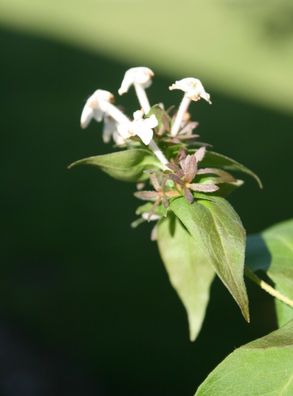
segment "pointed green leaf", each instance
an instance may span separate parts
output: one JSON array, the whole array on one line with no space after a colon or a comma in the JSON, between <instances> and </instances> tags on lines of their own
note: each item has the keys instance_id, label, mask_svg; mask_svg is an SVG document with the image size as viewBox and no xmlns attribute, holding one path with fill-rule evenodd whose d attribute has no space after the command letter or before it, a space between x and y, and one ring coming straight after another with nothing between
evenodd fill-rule
<instances>
[{"instance_id":1,"label":"pointed green leaf","mask_svg":"<svg viewBox=\"0 0 293 396\"><path fill-rule=\"evenodd\" d=\"M159 168L160 164L156 158L149 151L142 149L130 149L128 150L120 151L108 154L89 157L75 162L68 166L69 169L78 165L90 165L99 167L103 171L112 177L118 180L133 182L144 180L148 178L148 175L144 174L144 170Z\"/></svg>"},{"instance_id":2,"label":"pointed green leaf","mask_svg":"<svg viewBox=\"0 0 293 396\"><path fill-rule=\"evenodd\" d=\"M245 319L249 322L249 317L248 298L243 277L245 242L245 231L239 217L229 203L223 198L214 196L203 199L198 199L190 205L183 197L173 200L169 207L182 222L193 238L195 243L195 248L206 252L205 262L213 266L216 272L239 306Z\"/></svg>"},{"instance_id":3,"label":"pointed green leaf","mask_svg":"<svg viewBox=\"0 0 293 396\"><path fill-rule=\"evenodd\" d=\"M274 283L274 288L293 301L293 220L289 220L273 226L260 234L252 235L248 237L247 246L246 263L249 268L254 271L260 270L266 272L269 277ZM280 326L292 319L293 319L293 309L276 299L276 305L278 320Z\"/></svg>"},{"instance_id":4,"label":"pointed green leaf","mask_svg":"<svg viewBox=\"0 0 293 396\"><path fill-rule=\"evenodd\" d=\"M159 250L171 283L178 294L186 310L188 318L190 337L191 341L195 340L202 326L209 297L210 286L215 274L214 270L205 259L205 252L198 249L190 235L179 220L171 213L167 217L159 222L157 230L157 239Z\"/></svg>"},{"instance_id":5,"label":"pointed green leaf","mask_svg":"<svg viewBox=\"0 0 293 396\"><path fill-rule=\"evenodd\" d=\"M246 396L289 396L293 395L293 320L279 330L273 332L266 336L245 345L236 350L214 369L198 389L195 396L225 396L229 395Z\"/></svg>"},{"instance_id":6,"label":"pointed green leaf","mask_svg":"<svg viewBox=\"0 0 293 396\"><path fill-rule=\"evenodd\" d=\"M201 163L201 167L210 167L221 168L228 171L236 171L244 173L249 175L255 179L261 189L262 187L262 183L259 177L251 170L245 166L238 162L224 155L211 151L207 151L205 156L202 162Z\"/></svg>"}]
</instances>

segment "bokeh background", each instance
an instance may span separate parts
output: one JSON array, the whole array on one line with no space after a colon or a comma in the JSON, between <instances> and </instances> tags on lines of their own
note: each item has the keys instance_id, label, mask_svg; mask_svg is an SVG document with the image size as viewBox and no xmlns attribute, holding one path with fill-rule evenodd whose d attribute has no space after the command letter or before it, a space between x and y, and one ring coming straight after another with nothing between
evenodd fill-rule
<instances>
[{"instance_id":1,"label":"bokeh background","mask_svg":"<svg viewBox=\"0 0 293 396\"><path fill-rule=\"evenodd\" d=\"M134 186L112 180L95 169L83 167L68 171L67 165L77 159L110 151L112 147L103 145L100 126L93 123L87 131L80 131L79 116L86 99L97 87L117 92L125 70L130 66L145 65L156 71L156 79L148 92L152 103L163 101L168 105L177 104L181 94L168 92L168 86L176 79L191 76L199 77L212 97L213 106L200 102L191 108L194 118L200 122L199 132L203 140L213 144L215 150L231 156L256 171L263 180L264 188L261 192L251 179L230 198L250 234L292 216L293 50L293 6L291 1L281 0L252 1L156 0L0 0L0 92L1 110L0 179L1 183L0 358L0 396L90 395L179 396L191 395L213 367L236 347L273 329L275 325L271 299L248 284L251 300L252 324L245 324L236 306L220 282L213 283L210 304L201 334L194 344L189 342L185 312L169 283L155 244L149 240L150 226L141 226L137 231L130 228L137 202L133 196ZM132 92L118 100L130 113L138 107Z\"/></svg>"}]
</instances>

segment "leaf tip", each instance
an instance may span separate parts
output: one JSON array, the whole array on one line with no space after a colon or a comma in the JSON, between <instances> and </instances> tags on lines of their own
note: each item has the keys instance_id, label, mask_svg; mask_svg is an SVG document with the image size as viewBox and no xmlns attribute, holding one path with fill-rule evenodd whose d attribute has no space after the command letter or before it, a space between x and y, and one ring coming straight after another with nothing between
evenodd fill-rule
<instances>
[{"instance_id":1,"label":"leaf tip","mask_svg":"<svg viewBox=\"0 0 293 396\"><path fill-rule=\"evenodd\" d=\"M244 318L247 323L250 323L250 314L248 305L246 306L241 308L241 311Z\"/></svg>"},{"instance_id":2,"label":"leaf tip","mask_svg":"<svg viewBox=\"0 0 293 396\"><path fill-rule=\"evenodd\" d=\"M67 168L69 170L76 166L81 164L85 164L86 163L84 159L83 159L76 161L68 165Z\"/></svg>"},{"instance_id":3,"label":"leaf tip","mask_svg":"<svg viewBox=\"0 0 293 396\"><path fill-rule=\"evenodd\" d=\"M257 179L256 177L256 180L260 189L263 189L263 187L264 189L263 184L260 178L256 175Z\"/></svg>"}]
</instances>

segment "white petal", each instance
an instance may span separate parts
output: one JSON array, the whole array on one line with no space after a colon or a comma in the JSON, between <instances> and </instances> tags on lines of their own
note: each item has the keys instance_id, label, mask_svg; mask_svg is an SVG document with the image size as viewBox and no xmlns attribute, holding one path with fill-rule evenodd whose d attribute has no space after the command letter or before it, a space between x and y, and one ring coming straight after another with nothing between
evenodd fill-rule
<instances>
[{"instance_id":1,"label":"white petal","mask_svg":"<svg viewBox=\"0 0 293 396\"><path fill-rule=\"evenodd\" d=\"M154 127L158 126L158 121L155 115L151 115L150 117L145 119L146 125L150 128L156 128Z\"/></svg>"},{"instance_id":2,"label":"white petal","mask_svg":"<svg viewBox=\"0 0 293 396\"><path fill-rule=\"evenodd\" d=\"M178 89L184 91L191 100L196 101L200 100L201 97L210 103L211 103L210 99L210 95L206 92L200 80L195 78L188 77L181 80L177 81L168 88L172 90Z\"/></svg>"},{"instance_id":3,"label":"white petal","mask_svg":"<svg viewBox=\"0 0 293 396\"><path fill-rule=\"evenodd\" d=\"M130 133L134 136L139 136L145 145L149 144L153 137L153 132L152 128L156 127L158 125L158 121L155 115L152 115L151 117L144 119L143 116L143 111L139 110L133 113L134 122L133 120L130 127Z\"/></svg>"},{"instance_id":4,"label":"white petal","mask_svg":"<svg viewBox=\"0 0 293 396\"><path fill-rule=\"evenodd\" d=\"M105 143L109 143L115 131L117 131L117 125L115 121L111 118L109 117L105 117L104 119L103 138L103 142Z\"/></svg>"},{"instance_id":5,"label":"white petal","mask_svg":"<svg viewBox=\"0 0 293 396\"><path fill-rule=\"evenodd\" d=\"M117 146L121 146L125 145L126 141L117 131L115 131L112 136L114 141Z\"/></svg>"},{"instance_id":6,"label":"white petal","mask_svg":"<svg viewBox=\"0 0 293 396\"><path fill-rule=\"evenodd\" d=\"M152 129L148 128L138 128L136 132L136 135L139 136L142 141L145 145L149 145L153 137L153 133Z\"/></svg>"},{"instance_id":7,"label":"white petal","mask_svg":"<svg viewBox=\"0 0 293 396\"><path fill-rule=\"evenodd\" d=\"M121 86L118 91L119 95L121 95L129 91L130 86L134 84L138 84L144 87L145 88L149 87L151 84L151 78L152 78L154 74L152 70L146 67L135 67L128 70L127 70L124 76Z\"/></svg>"},{"instance_id":8,"label":"white petal","mask_svg":"<svg viewBox=\"0 0 293 396\"><path fill-rule=\"evenodd\" d=\"M138 110L133 113L133 118L135 121L142 120L143 120L143 118L144 112L142 110Z\"/></svg>"},{"instance_id":9,"label":"white petal","mask_svg":"<svg viewBox=\"0 0 293 396\"><path fill-rule=\"evenodd\" d=\"M126 123L117 124L117 130L120 135L123 139L127 139L133 135L129 132L132 123L130 122Z\"/></svg>"},{"instance_id":10,"label":"white petal","mask_svg":"<svg viewBox=\"0 0 293 396\"><path fill-rule=\"evenodd\" d=\"M98 122L104 121L103 120L104 116L104 112L102 110L98 109L94 109L93 112L93 118Z\"/></svg>"},{"instance_id":11,"label":"white petal","mask_svg":"<svg viewBox=\"0 0 293 396\"><path fill-rule=\"evenodd\" d=\"M93 112L94 112L92 108L86 104L83 109L81 116L80 122L81 126L81 128L86 129L89 124L91 120L93 117Z\"/></svg>"},{"instance_id":12,"label":"white petal","mask_svg":"<svg viewBox=\"0 0 293 396\"><path fill-rule=\"evenodd\" d=\"M89 124L92 118L95 118L98 122L103 120L103 114L106 110L108 104L112 102L114 97L109 91L101 90L96 90L87 100L82 112L81 117L81 127L86 128Z\"/></svg>"}]
</instances>

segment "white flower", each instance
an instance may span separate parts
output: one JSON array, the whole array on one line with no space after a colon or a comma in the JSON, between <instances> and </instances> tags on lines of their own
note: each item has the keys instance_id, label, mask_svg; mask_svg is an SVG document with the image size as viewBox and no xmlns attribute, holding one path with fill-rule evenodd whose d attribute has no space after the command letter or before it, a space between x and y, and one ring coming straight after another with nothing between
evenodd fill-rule
<instances>
[{"instance_id":1,"label":"white flower","mask_svg":"<svg viewBox=\"0 0 293 396\"><path fill-rule=\"evenodd\" d=\"M146 67L135 67L131 68L125 73L121 86L118 91L119 95L126 93L129 89L131 85L133 85L140 105L146 115L150 111L150 104L147 96L145 90L147 88L151 85L152 80L151 80L154 74L152 70Z\"/></svg>"},{"instance_id":2,"label":"white flower","mask_svg":"<svg viewBox=\"0 0 293 396\"><path fill-rule=\"evenodd\" d=\"M108 104L113 102L114 96L110 92L103 90L96 90L88 99L83 109L80 122L83 129L87 127L93 118L100 123L103 119L104 114L107 109Z\"/></svg>"},{"instance_id":3,"label":"white flower","mask_svg":"<svg viewBox=\"0 0 293 396\"><path fill-rule=\"evenodd\" d=\"M153 137L153 131L152 129L156 127L158 125L158 121L155 115L152 115L151 117L144 119L143 116L143 112L140 110L137 111L132 114L134 119L131 123L128 130L131 136L139 136L142 141L145 145L149 145Z\"/></svg>"},{"instance_id":4,"label":"white flower","mask_svg":"<svg viewBox=\"0 0 293 396\"><path fill-rule=\"evenodd\" d=\"M104 128L103 137L104 141L109 141L110 137L108 137L114 133L113 126L107 117L109 117L118 125L122 124L129 125L130 121L117 107L112 104L114 100L113 94L107 91L98 89L89 98L86 103L83 109L81 117L81 127L86 128L89 124L92 119L94 119L99 122L106 120L106 123ZM123 135L122 133L122 138L126 139L130 136L127 134Z\"/></svg>"},{"instance_id":5,"label":"white flower","mask_svg":"<svg viewBox=\"0 0 293 396\"><path fill-rule=\"evenodd\" d=\"M134 136L139 136L142 141L145 145L148 145L160 162L165 166L168 162L168 161L157 145L152 139L153 135L153 129L159 124L157 119L154 114L151 117L144 119L143 115L146 110L146 106L143 111L139 110L133 114L134 120L132 121L116 107L112 104L114 97L110 92L102 90L96 90L88 99L83 109L81 117L81 127L86 128L92 119L94 119L99 122L104 120L103 138L104 142L110 142L111 136L117 145L124 145L128 139ZM146 81L142 79L139 81Z\"/></svg>"},{"instance_id":6,"label":"white flower","mask_svg":"<svg viewBox=\"0 0 293 396\"><path fill-rule=\"evenodd\" d=\"M197 101L201 99L201 98L205 100L209 103L211 104L210 97L210 96L205 90L200 80L195 78L188 77L181 80L177 81L168 88L172 90L178 89L183 91L190 100Z\"/></svg>"},{"instance_id":7,"label":"white flower","mask_svg":"<svg viewBox=\"0 0 293 396\"><path fill-rule=\"evenodd\" d=\"M154 75L153 71L150 69L146 67L133 67L135 68L131 68L125 73L121 86L118 91L119 95L126 93L129 89L131 85L139 85L143 87L144 88L148 88L151 84L151 79Z\"/></svg>"},{"instance_id":8,"label":"white flower","mask_svg":"<svg viewBox=\"0 0 293 396\"><path fill-rule=\"evenodd\" d=\"M179 89L185 93L179 107L176 117L171 129L171 136L174 137L177 135L181 125L189 106L191 101L197 101L203 98L211 104L210 95L205 91L203 86L200 80L194 78L188 77L190 78L185 78L181 80L177 81L168 88L171 90Z\"/></svg>"}]
</instances>

